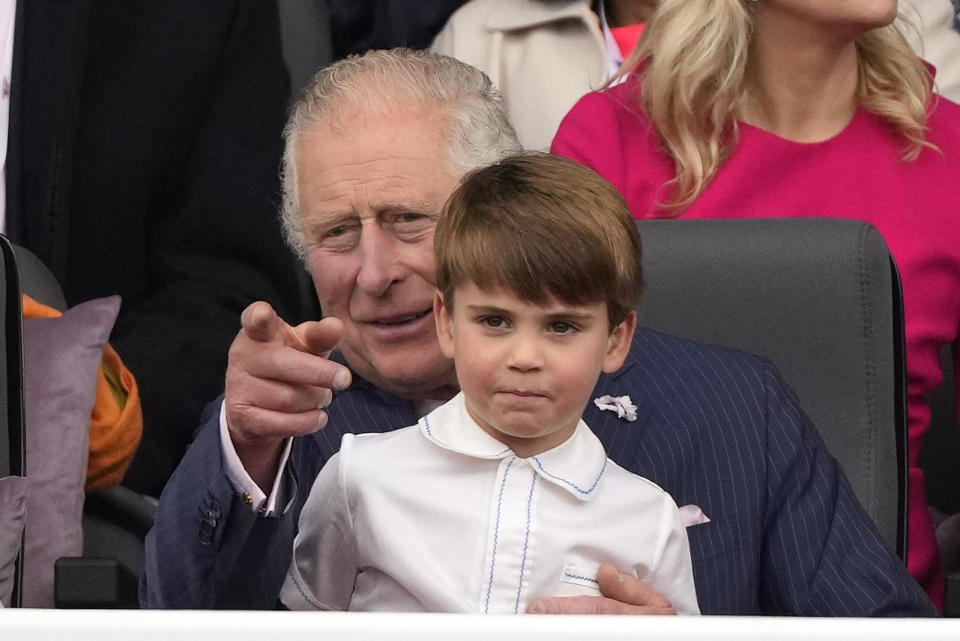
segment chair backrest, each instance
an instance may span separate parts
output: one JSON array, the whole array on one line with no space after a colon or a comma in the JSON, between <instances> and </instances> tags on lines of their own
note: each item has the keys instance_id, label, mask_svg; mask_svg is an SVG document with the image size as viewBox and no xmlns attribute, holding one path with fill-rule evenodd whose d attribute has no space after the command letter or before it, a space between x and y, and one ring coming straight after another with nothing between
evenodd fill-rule
<instances>
[{"instance_id":1,"label":"chair backrest","mask_svg":"<svg viewBox=\"0 0 960 641\"><path fill-rule=\"evenodd\" d=\"M290 77L291 103L299 97L301 91L319 69L329 64L332 60L332 41L329 9L325 0L282 0L278 5L283 55Z\"/></svg>"},{"instance_id":2,"label":"chair backrest","mask_svg":"<svg viewBox=\"0 0 960 641\"><path fill-rule=\"evenodd\" d=\"M793 218L789 219L672 220L639 221L647 288L639 305L641 325L704 342L726 345L765 357L775 365L796 394L833 455L839 460L858 498L888 543L903 557L906 532L906 397L902 298L897 271L880 233L868 223L847 219Z\"/></svg>"},{"instance_id":3,"label":"chair backrest","mask_svg":"<svg viewBox=\"0 0 960 641\"><path fill-rule=\"evenodd\" d=\"M937 537L946 577L945 615L949 617L960 617L960 515L960 436L958 432L958 406L955 363L960 363L960 356L947 344L941 350L940 358L944 381L927 395L931 410L930 428L924 438L919 457L919 464L925 475L925 497L930 507L940 513L945 520L937 525Z\"/></svg>"},{"instance_id":4,"label":"chair backrest","mask_svg":"<svg viewBox=\"0 0 960 641\"><path fill-rule=\"evenodd\" d=\"M40 259L29 250L18 245L12 245L18 268L20 280L20 291L38 302L63 312L67 310L67 304L61 288L54 275Z\"/></svg>"},{"instance_id":5,"label":"chair backrest","mask_svg":"<svg viewBox=\"0 0 960 641\"><path fill-rule=\"evenodd\" d=\"M954 363L957 357L949 345L942 347L940 357L944 381L927 396L931 409L931 417L929 431L925 436L919 459L919 465L924 470L926 485L926 497L930 505L946 515L960 513L960 433L958 433L958 414Z\"/></svg>"},{"instance_id":6,"label":"chair backrest","mask_svg":"<svg viewBox=\"0 0 960 641\"><path fill-rule=\"evenodd\" d=\"M0 332L0 357L5 366L0 368L0 432L3 436L0 440L0 478L12 475L23 476L25 472L22 383L21 324L22 318L18 269L12 246L5 236L0 236L0 322L3 326Z\"/></svg>"},{"instance_id":7,"label":"chair backrest","mask_svg":"<svg viewBox=\"0 0 960 641\"><path fill-rule=\"evenodd\" d=\"M4 365L0 367L0 481L3 485L0 489L0 596L5 604L15 606L20 604L22 584L23 533L26 485L25 440L23 409L21 330L21 304L18 271L12 247L5 236L0 235L0 346L0 357Z\"/></svg>"}]
</instances>

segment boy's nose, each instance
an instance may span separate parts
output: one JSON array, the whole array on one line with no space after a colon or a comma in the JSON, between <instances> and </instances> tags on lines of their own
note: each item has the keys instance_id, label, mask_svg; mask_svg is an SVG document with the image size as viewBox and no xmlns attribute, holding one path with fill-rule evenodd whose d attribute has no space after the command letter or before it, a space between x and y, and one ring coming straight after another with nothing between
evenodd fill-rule
<instances>
[{"instance_id":1,"label":"boy's nose","mask_svg":"<svg viewBox=\"0 0 960 641\"><path fill-rule=\"evenodd\" d=\"M513 343L507 362L508 367L517 371L531 371L543 368L543 351L541 346L538 341L527 338L519 337Z\"/></svg>"}]
</instances>

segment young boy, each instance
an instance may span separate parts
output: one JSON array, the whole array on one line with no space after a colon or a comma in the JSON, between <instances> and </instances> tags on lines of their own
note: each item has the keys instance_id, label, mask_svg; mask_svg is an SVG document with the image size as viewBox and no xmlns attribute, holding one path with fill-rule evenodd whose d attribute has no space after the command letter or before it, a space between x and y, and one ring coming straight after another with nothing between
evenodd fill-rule
<instances>
[{"instance_id":1,"label":"young boy","mask_svg":"<svg viewBox=\"0 0 960 641\"><path fill-rule=\"evenodd\" d=\"M600 595L595 575L602 561L631 572L666 596L679 613L698 613L687 539L675 502L662 489L609 461L599 440L580 418L600 374L617 370L627 355L636 322L635 306L642 287L639 238L621 195L595 173L571 161L542 154L524 154L469 174L451 197L434 233L438 290L433 308L442 351L454 360L461 392L410 427L384 434L348 435L316 480L302 512L291 566L281 593L283 603L292 609L521 613L531 601L542 596ZM621 399L620 410L629 415L629 399Z\"/></svg>"}]
</instances>

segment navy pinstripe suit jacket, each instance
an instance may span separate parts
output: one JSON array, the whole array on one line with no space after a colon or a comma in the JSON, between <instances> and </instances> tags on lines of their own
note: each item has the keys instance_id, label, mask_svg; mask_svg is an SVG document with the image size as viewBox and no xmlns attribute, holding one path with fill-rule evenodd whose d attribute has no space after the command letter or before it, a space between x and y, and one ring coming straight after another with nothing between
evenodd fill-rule
<instances>
[{"instance_id":1,"label":"navy pinstripe suit jacket","mask_svg":"<svg viewBox=\"0 0 960 641\"><path fill-rule=\"evenodd\" d=\"M911 616L936 614L932 604L884 543L857 502L846 479L775 370L760 358L640 329L636 335L627 362L619 372L600 378L595 394L629 395L638 408L638 421L626 422L589 404L584 416L616 463L659 484L681 504L699 505L712 521L688 528L699 605L704 614L880 615ZM140 596L143 607L236 608L274 607L290 559L299 511L321 466L337 450L344 432L388 431L417 421L409 402L393 397L358 379L329 406L330 422L322 432L295 440L289 472L298 490L295 504L280 518L257 518L243 502L223 474L216 413L207 421L162 495L156 524L148 536Z\"/></svg>"}]
</instances>

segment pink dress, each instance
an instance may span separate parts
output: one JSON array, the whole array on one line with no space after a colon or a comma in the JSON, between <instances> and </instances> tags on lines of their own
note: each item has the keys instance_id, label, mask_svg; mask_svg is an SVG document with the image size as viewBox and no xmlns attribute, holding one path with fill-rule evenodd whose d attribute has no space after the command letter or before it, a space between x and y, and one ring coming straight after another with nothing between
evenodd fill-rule
<instances>
[{"instance_id":1,"label":"pink dress","mask_svg":"<svg viewBox=\"0 0 960 641\"><path fill-rule=\"evenodd\" d=\"M907 347L909 439L909 569L939 607L943 608L943 578L932 524L924 496L924 479L917 463L922 438L929 425L930 411L924 397L943 380L938 356L942 345L952 343L957 354L960 319L960 106L941 97L930 118L928 140L941 150L925 150L914 163L899 160L903 141L876 116L860 108L845 129L831 139L817 143L795 143L741 122L739 145L704 192L681 216L687 218L828 216L856 218L872 223L883 235L897 263L903 282ZM622 192L635 218L665 217L659 205L669 193L662 186L674 176L674 168L636 99L637 81L629 81L605 91L588 94L579 101L563 121L553 143L553 153L573 158L596 170Z\"/></svg>"}]
</instances>

